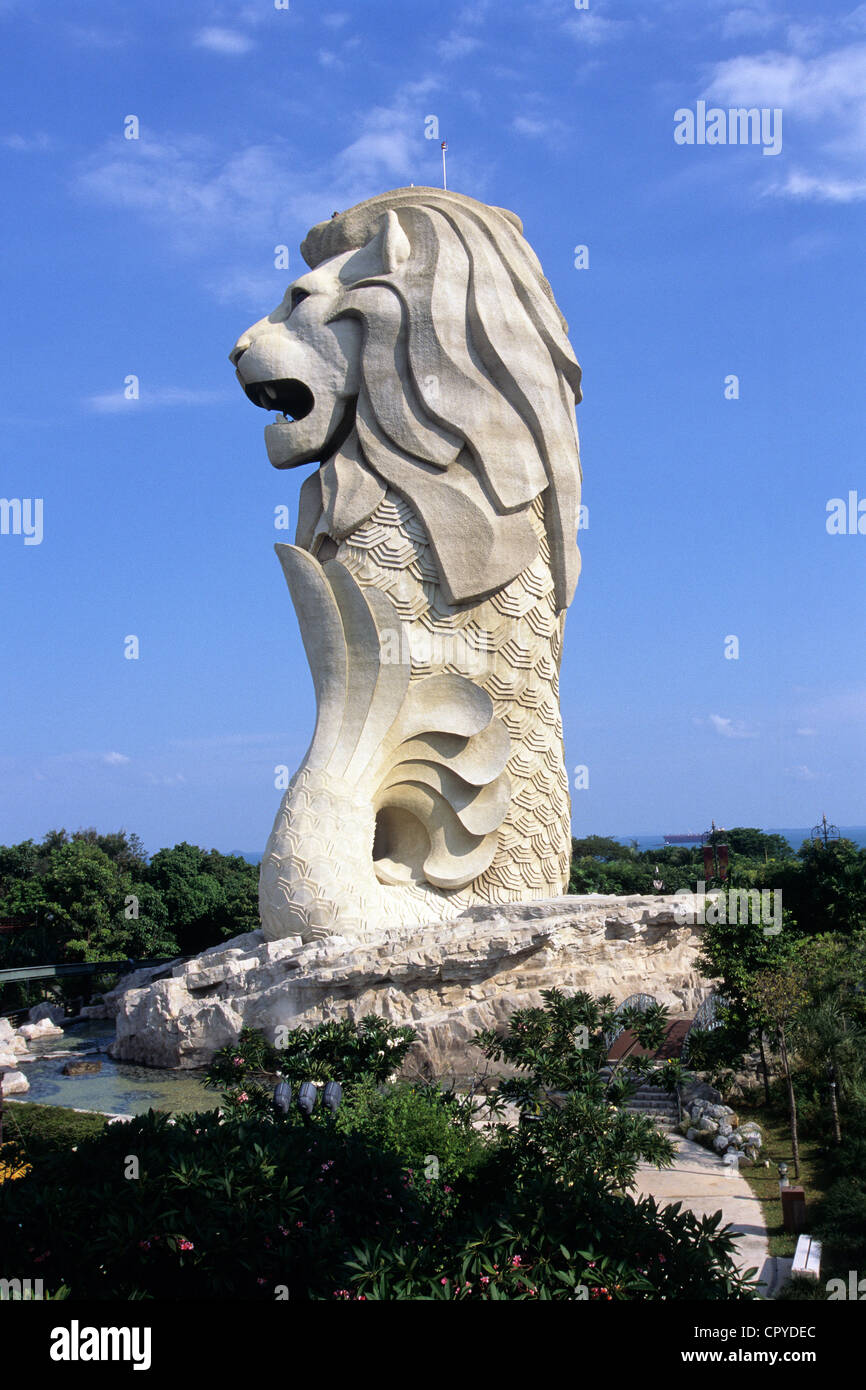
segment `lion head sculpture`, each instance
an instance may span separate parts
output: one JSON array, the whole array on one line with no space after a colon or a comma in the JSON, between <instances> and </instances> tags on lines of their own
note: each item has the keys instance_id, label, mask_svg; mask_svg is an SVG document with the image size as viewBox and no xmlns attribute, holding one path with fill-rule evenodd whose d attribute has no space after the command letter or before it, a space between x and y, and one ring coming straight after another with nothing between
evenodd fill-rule
<instances>
[{"instance_id":1,"label":"lion head sculpture","mask_svg":"<svg viewBox=\"0 0 866 1390\"><path fill-rule=\"evenodd\" d=\"M296 543L323 559L373 512L388 486L411 506L426 528L444 594L452 604L469 604L501 589L530 564L540 543L528 511L541 496L558 609L568 606L580 572L576 537L581 471L574 408L580 398L580 371L567 337L567 326L516 215L452 192L414 186L379 195L313 228L300 248L311 270L293 281L279 307L243 334L230 355L249 400L278 416L265 430L268 457L277 469L318 461L322 465L302 487Z\"/></svg>"}]
</instances>

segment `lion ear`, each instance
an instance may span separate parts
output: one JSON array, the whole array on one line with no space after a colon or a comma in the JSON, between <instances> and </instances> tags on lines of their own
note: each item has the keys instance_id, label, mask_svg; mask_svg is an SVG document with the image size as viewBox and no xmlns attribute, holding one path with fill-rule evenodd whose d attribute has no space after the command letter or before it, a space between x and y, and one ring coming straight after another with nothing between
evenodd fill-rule
<instances>
[{"instance_id":1,"label":"lion ear","mask_svg":"<svg viewBox=\"0 0 866 1390\"><path fill-rule=\"evenodd\" d=\"M410 258L411 246L395 212L392 208L384 216L380 229L381 246L383 266L386 273L392 274Z\"/></svg>"}]
</instances>

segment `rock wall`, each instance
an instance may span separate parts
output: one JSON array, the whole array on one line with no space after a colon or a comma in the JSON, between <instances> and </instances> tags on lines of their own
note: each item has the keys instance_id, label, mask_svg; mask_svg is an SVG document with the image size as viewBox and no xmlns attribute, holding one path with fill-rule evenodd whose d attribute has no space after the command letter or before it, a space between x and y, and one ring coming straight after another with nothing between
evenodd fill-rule
<instances>
[{"instance_id":1,"label":"rock wall","mask_svg":"<svg viewBox=\"0 0 866 1390\"><path fill-rule=\"evenodd\" d=\"M297 1027L345 1017L357 1019L370 1012L416 1028L420 1040L412 1054L412 1068L433 1075L471 1072L482 1056L469 1042L479 1028L502 1025L516 1008L539 1005L543 988L610 994L618 1003L637 991L652 994L677 1014L691 1013L710 988L694 967L704 926L681 923L673 909L682 899L598 895L475 908L457 919L433 926L387 928L366 942L335 937L303 945L297 937L267 943L257 931L212 948L193 960L135 972L104 997L118 1033L109 1053L115 1058L156 1066L190 1068L205 1065L216 1049L234 1040L244 1025L261 1029L271 1038L279 1026Z\"/></svg>"}]
</instances>

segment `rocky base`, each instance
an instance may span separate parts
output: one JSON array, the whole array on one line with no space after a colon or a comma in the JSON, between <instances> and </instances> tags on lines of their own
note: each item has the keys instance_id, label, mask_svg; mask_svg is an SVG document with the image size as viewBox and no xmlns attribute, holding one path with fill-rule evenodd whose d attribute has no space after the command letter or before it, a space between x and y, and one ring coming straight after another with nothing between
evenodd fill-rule
<instances>
[{"instance_id":1,"label":"rocky base","mask_svg":"<svg viewBox=\"0 0 866 1390\"><path fill-rule=\"evenodd\" d=\"M737 1114L730 1106L707 1099L696 1099L684 1108L680 1131L688 1140L704 1144L732 1163L752 1165L758 1161L763 1141L760 1127L753 1121L740 1127Z\"/></svg>"},{"instance_id":2,"label":"rocky base","mask_svg":"<svg viewBox=\"0 0 866 1390\"><path fill-rule=\"evenodd\" d=\"M235 1040L242 1026L256 1027L273 1040L277 1027L313 1026L319 1022L374 1013L417 1030L420 1039L411 1056L412 1071L429 1075L470 1074L482 1058L470 1041L478 1029L503 1025L516 1008L541 1005L541 991L548 988L612 995L617 1003L637 992L649 993L677 1013L691 1013L710 988L694 968L703 925L682 925L673 908L682 899L599 895L476 908L451 921L432 926L387 928L368 941L336 937L303 945L298 937L265 943L259 931L233 939L189 961L132 973L103 998L118 1030L109 1054L116 1059L175 1069L205 1066L217 1049Z\"/></svg>"}]
</instances>

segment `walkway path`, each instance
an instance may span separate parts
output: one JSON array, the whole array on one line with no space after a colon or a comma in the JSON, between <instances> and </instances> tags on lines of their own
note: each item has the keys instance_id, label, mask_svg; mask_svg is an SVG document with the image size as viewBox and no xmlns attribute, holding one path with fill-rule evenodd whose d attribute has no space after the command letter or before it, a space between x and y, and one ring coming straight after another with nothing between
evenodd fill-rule
<instances>
[{"instance_id":1,"label":"walkway path","mask_svg":"<svg viewBox=\"0 0 866 1390\"><path fill-rule=\"evenodd\" d=\"M718 1155L677 1134L670 1136L677 1150L677 1157L670 1168L660 1170L650 1165L640 1164L636 1177L635 1196L651 1195L664 1205L681 1200L684 1207L701 1216L722 1210L724 1222L742 1234L734 1257L741 1271L753 1267L759 1269L763 1296L772 1297L778 1289L784 1274L781 1263L770 1256L766 1229L759 1200L741 1174L722 1165Z\"/></svg>"}]
</instances>

